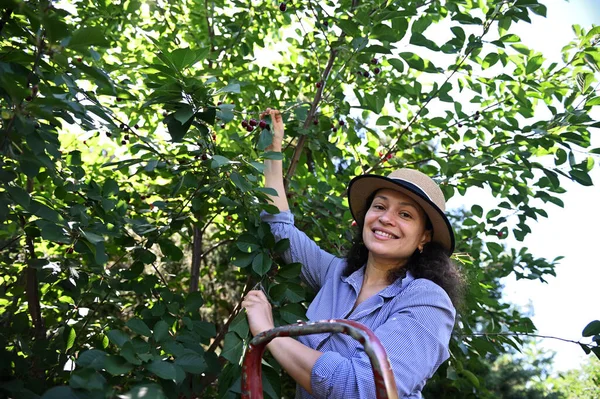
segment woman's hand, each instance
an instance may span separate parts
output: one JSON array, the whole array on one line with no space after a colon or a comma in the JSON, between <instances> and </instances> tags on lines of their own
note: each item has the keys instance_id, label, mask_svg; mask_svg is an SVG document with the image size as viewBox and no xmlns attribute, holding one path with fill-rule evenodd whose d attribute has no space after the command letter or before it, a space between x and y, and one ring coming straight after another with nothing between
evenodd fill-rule
<instances>
[{"instance_id":1,"label":"woman's hand","mask_svg":"<svg viewBox=\"0 0 600 399\"><path fill-rule=\"evenodd\" d=\"M271 130L273 134L272 144L265 149L268 151L272 151L281 152L284 133L284 126L282 116L280 111L270 108L266 108L268 109L260 115L262 119L266 116L271 116Z\"/></svg>"},{"instance_id":2,"label":"woman's hand","mask_svg":"<svg viewBox=\"0 0 600 399\"><path fill-rule=\"evenodd\" d=\"M274 328L274 325L271 305L263 292L259 290L253 290L248 292L248 293L242 302L242 307L246 309L248 321L251 333L255 336L260 333L268 330Z\"/></svg>"}]
</instances>

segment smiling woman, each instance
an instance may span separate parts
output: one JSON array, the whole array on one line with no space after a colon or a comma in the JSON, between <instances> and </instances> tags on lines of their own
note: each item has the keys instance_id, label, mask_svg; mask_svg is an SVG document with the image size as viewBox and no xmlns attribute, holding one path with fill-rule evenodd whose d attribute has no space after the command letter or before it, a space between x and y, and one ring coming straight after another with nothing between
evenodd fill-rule
<instances>
[{"instance_id":1,"label":"smiling woman","mask_svg":"<svg viewBox=\"0 0 600 399\"><path fill-rule=\"evenodd\" d=\"M445 203L441 190L434 181L422 173L414 170L400 169L386 177L371 175L357 176L349 185L349 205L359 228L352 248L346 259L336 257L319 248L316 243L295 227L284 190L281 161L267 160L265 164L265 184L279 194L270 198L280 212L274 215L263 213L261 218L268 223L277 239L290 239L290 248L284 255L286 261L303 263L301 278L318 293L306 312L308 320L339 319L344 318L361 323L372 330L386 349L394 373L399 395L403 398L420 398L425 383L449 356L448 346L455 319L463 279L449 258L454 248L454 234L444 213ZM296 398L372 398L376 396L373 373L367 356L361 345L348 335L322 333L297 338L279 337L270 342L268 348L280 364L298 383ZM274 327L271 306L262 291L250 291L242 304L246 309L251 332L255 335ZM270 151L281 151L284 127L280 113L274 110L267 110L273 122L273 141Z\"/></svg>"}]
</instances>

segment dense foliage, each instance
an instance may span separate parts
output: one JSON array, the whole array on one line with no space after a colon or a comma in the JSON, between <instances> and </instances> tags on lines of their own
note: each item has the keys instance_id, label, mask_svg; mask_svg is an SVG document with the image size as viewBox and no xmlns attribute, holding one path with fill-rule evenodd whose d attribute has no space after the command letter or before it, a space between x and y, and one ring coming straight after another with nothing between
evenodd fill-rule
<instances>
[{"instance_id":1,"label":"dense foliage","mask_svg":"<svg viewBox=\"0 0 600 399\"><path fill-rule=\"evenodd\" d=\"M452 356L431 381L430 397L477 397L488 393L487 381L478 377L489 359L522 342L518 335L536 331L530 319L501 301L499 279L508 275L544 281L558 261L535 258L524 248L509 249L502 243L510 235L521 241L530 231L529 222L546 215L546 206L562 206L563 180L593 185L588 175L600 150L590 148L590 130L600 127L587 113L600 102L594 87L600 76L600 28L574 27L574 39L564 47L562 62L550 62L510 31L513 24L547 12L537 0L296 1L283 7L271 1L93 1L1 0L0 5L0 263L0 395L26 398L115 397L234 397L239 390L239 361L249 334L239 303L242 294L260 281L274 304L277 324L300 320L312 295L298 280L299 265L283 265L276 256L289 244L276 241L258 216L261 210L273 212L261 184L262 160L282 155L263 151L270 142L270 130L240 126L269 106L283 110L287 124L285 158L287 192L298 226L327 250L342 255L347 248L351 219L344 194L347 181L363 172L384 174L397 167L417 167L439 181L447 198L484 186L502 201L493 210L477 205L454 215L458 244L456 256L470 280L467 303L451 345ZM274 399L294 388L271 359L265 371L265 393ZM584 350L600 355L600 321L586 326Z\"/></svg>"}]
</instances>

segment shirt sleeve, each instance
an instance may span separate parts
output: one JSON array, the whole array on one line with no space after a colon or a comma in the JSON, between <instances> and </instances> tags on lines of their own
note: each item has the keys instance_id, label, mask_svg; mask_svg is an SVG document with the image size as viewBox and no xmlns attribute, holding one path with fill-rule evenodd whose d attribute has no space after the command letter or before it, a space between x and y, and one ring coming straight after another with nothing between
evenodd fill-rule
<instances>
[{"instance_id":1,"label":"shirt sleeve","mask_svg":"<svg viewBox=\"0 0 600 399\"><path fill-rule=\"evenodd\" d=\"M440 365L449 357L448 346L455 319L455 311L446 293L438 286L427 280L426 284L420 283L415 287L409 286L401 299L405 306L389 317L387 321L374 331L386 350L394 375L399 397L403 398L422 389L425 380L431 377ZM336 352L329 351L320 356L313 367L311 374L311 386L314 398L376 398L374 378L369 359L364 350L357 341L358 350L355 356L347 359Z\"/></svg>"},{"instance_id":2,"label":"shirt sleeve","mask_svg":"<svg viewBox=\"0 0 600 399\"><path fill-rule=\"evenodd\" d=\"M283 257L286 262L298 262L302 264L301 277L313 290L318 291L325 281L335 260L339 260L335 256L321 249L316 243L300 230L295 227L293 214L289 211L281 212L277 214L270 214L264 211L261 214L261 219L269 224L273 234L277 240L286 238L290 240L290 246L288 250L284 252Z\"/></svg>"}]
</instances>

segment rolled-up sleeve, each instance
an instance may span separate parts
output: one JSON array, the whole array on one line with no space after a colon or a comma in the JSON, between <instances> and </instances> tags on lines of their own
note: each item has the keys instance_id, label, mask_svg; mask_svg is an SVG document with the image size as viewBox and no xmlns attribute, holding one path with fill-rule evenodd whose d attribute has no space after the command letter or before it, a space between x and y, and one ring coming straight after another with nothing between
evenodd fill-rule
<instances>
[{"instance_id":1,"label":"rolled-up sleeve","mask_svg":"<svg viewBox=\"0 0 600 399\"><path fill-rule=\"evenodd\" d=\"M380 326L373 331L385 348L392 367L400 399L421 390L425 382L449 356L448 347L450 336L454 325L455 311L446 293L431 281L417 283L414 287L408 287L400 296L403 305ZM313 367L311 374L312 395L316 398L376 398L374 378L369 359L361 346L355 356L347 358L334 351L323 352Z\"/></svg>"},{"instance_id":2,"label":"rolled-up sleeve","mask_svg":"<svg viewBox=\"0 0 600 399\"><path fill-rule=\"evenodd\" d=\"M304 281L316 291L323 285L327 277L330 267L337 258L333 255L323 250L311 239L304 233L295 227L293 214L289 211L281 212L277 214L270 214L264 211L261 214L261 219L270 225L271 231L277 240L288 238L290 241L290 246L288 250L284 252L283 258L287 263L294 262L298 262L303 265L301 275Z\"/></svg>"}]
</instances>

